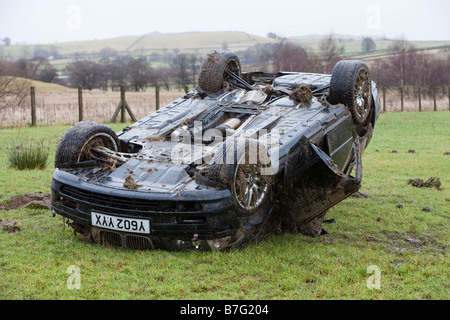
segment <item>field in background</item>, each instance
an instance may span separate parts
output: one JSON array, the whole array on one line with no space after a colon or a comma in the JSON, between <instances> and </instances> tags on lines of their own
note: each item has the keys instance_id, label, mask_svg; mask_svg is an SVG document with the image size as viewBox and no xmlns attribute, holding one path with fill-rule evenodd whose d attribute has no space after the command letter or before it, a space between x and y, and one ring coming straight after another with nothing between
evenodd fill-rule
<instances>
[{"instance_id":1,"label":"field in background","mask_svg":"<svg viewBox=\"0 0 450 320\"><path fill-rule=\"evenodd\" d=\"M137 57L148 56L152 54L181 53L203 56L211 50L226 48L234 52L243 51L260 44L274 44L280 40L258 36L242 32L229 32L196 32L165 34L155 33L139 36L127 36L108 39L101 39L85 41L32 45L13 45L0 48L0 57L11 59L17 59L32 55L38 49L58 53L57 57L50 61L60 72L79 55L83 56L89 60L99 60L99 51L105 48L110 48L122 54ZM343 56L353 59L359 59L367 61L387 57L388 49L394 40L386 40L374 39L376 46L376 50L369 53L362 53L362 37L334 34L333 38L338 40L338 44L344 46ZM437 56L446 55L450 49L450 41L410 41L419 50L424 50ZM287 39L312 52L319 53L319 41L326 36L292 37ZM157 63L151 67L158 67Z\"/></svg>"},{"instance_id":2,"label":"field in background","mask_svg":"<svg viewBox=\"0 0 450 320\"><path fill-rule=\"evenodd\" d=\"M89 54L105 48L110 48L122 53L141 55L147 55L153 53L163 54L165 52L173 52L175 49L181 53L196 53L202 55L214 49L222 49L225 43L230 50L239 51L258 44L265 43L275 43L276 40L264 37L257 36L243 32L190 32L186 33L161 34L157 33L140 36L127 36L108 39L101 39L85 41L34 45L13 45L2 48L2 57L17 58L23 55L24 46L29 53L33 53L37 47L38 48L50 51L56 49L59 55L70 56L76 52Z\"/></svg>"},{"instance_id":3,"label":"field in background","mask_svg":"<svg viewBox=\"0 0 450 320\"><path fill-rule=\"evenodd\" d=\"M259 244L228 252L193 252L133 251L86 244L68 228L63 228L60 216L52 218L50 210L29 208L0 211L0 220L15 221L20 229L10 234L0 227L0 299L247 299L388 299L392 300L411 299L449 300L450 285L448 275L450 261L448 257L450 205L450 139L448 128L450 112L392 112L382 114L377 122L373 138L363 156L363 180L361 192L367 194L367 198L348 198L328 211L326 219L336 219L336 223L323 225L328 234L315 238L290 234L274 236ZM0 208L14 195L40 191L49 194L53 162L44 170L18 171L8 167L5 147L15 140L43 141L49 146L52 159L59 139L70 125L47 126L0 129ZM442 184L440 190L433 188L417 188L408 184L408 179L425 179L438 176ZM81 276L80 289L67 286L74 267L79 268ZM380 289L373 289L375 270L379 271ZM111 126L117 131L127 124L116 123Z\"/></svg>"}]
</instances>

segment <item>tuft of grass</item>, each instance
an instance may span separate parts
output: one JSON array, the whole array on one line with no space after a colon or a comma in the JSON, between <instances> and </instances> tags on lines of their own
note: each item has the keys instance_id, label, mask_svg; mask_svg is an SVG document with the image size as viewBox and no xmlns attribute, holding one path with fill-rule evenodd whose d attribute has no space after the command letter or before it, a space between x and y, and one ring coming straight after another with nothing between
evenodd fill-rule
<instances>
[{"instance_id":1,"label":"tuft of grass","mask_svg":"<svg viewBox=\"0 0 450 320\"><path fill-rule=\"evenodd\" d=\"M49 147L45 145L43 141L37 142L39 143L29 142L28 144L18 143L11 145L7 148L7 154L10 165L10 167L21 170L45 169L47 165L49 156Z\"/></svg>"}]
</instances>

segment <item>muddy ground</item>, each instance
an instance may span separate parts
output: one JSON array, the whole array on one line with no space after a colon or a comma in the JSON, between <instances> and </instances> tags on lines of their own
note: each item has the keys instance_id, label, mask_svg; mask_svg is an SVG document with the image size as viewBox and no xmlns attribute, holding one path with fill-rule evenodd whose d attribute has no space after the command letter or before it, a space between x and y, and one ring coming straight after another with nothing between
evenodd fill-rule
<instances>
[{"instance_id":1,"label":"muddy ground","mask_svg":"<svg viewBox=\"0 0 450 320\"><path fill-rule=\"evenodd\" d=\"M10 210L27 208L42 209L50 209L50 194L46 194L41 192L36 192L34 193L30 193L22 195L16 195L12 196L10 200L2 203L0 203L0 210Z\"/></svg>"}]
</instances>

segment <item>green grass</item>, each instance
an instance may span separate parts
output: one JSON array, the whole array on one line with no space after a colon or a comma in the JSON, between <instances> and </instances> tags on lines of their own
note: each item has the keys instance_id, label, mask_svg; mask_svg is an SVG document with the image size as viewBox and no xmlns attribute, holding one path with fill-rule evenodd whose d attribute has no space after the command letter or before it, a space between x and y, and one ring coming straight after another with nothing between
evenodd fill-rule
<instances>
[{"instance_id":1,"label":"green grass","mask_svg":"<svg viewBox=\"0 0 450 320\"><path fill-rule=\"evenodd\" d=\"M372 196L368 198L349 198L329 210L326 219L336 218L337 223L323 225L330 234L316 238L290 234L274 236L259 244L228 252L193 252L133 251L85 244L67 228L63 229L61 217L53 218L48 210L32 209L0 211L0 220L18 220L21 230L14 233L6 233L0 229L0 299L289 299L448 299L450 290L448 253L450 205L450 156L443 153L450 152L450 137L448 127L450 112L436 112L408 113L383 113L376 126L374 137L363 156L363 186L361 191ZM11 195L37 191L49 192L52 166L42 170L19 171L9 168L4 147L0 151L0 191L6 201ZM67 130L68 126L56 126L0 130L1 147L16 136L46 139L53 155L59 138ZM439 176L443 190L411 187L407 181L412 178L425 179ZM377 265L381 273L381 288L372 290L367 287L367 267ZM81 275L81 289L68 289L69 266L79 266ZM114 124L113 129L119 130L123 125ZM431 212L422 212L425 207L431 208Z\"/></svg>"}]
</instances>

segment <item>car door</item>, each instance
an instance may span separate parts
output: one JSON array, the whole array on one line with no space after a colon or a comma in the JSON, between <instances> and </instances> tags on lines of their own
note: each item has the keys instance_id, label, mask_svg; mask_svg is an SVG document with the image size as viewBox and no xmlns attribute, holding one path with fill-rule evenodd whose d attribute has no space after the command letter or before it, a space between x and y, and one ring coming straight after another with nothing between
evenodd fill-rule
<instances>
[{"instance_id":1,"label":"car door","mask_svg":"<svg viewBox=\"0 0 450 320\"><path fill-rule=\"evenodd\" d=\"M303 136L294 147L292 147L287 155L283 182L278 193L279 199L279 213L293 220L292 224L299 225L307 223L325 212L331 207L349 196L359 190L361 183L361 151L358 137L351 140L350 150L348 150L348 155L353 154L356 175L354 177L343 172L342 169L345 165L338 166L330 156ZM336 147L333 154L337 155L343 148L348 149L348 143L345 139L343 143L334 145L332 140L331 145ZM339 159L347 158L343 155L339 155Z\"/></svg>"}]
</instances>

